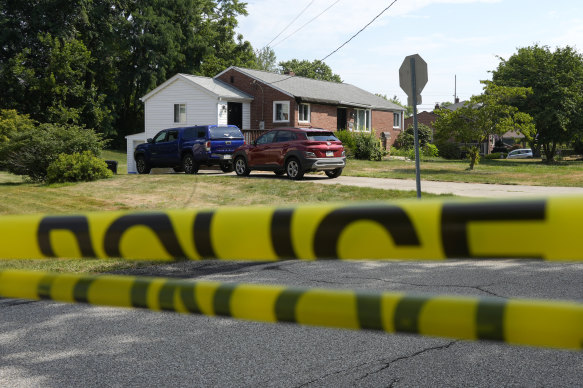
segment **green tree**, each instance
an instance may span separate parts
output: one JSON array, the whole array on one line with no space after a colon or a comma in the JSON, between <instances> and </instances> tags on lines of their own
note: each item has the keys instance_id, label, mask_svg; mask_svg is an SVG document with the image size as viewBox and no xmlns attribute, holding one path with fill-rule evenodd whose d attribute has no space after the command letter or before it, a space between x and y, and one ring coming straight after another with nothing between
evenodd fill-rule
<instances>
[{"instance_id":1,"label":"green tree","mask_svg":"<svg viewBox=\"0 0 583 388\"><path fill-rule=\"evenodd\" d=\"M235 33L238 16L246 14L246 4L236 0L104 0L97 1L77 0L32 0L27 2L8 0L0 0L0 90L0 108L14 108L35 118L65 122L76 122L96 129L122 142L126 134L136 132L143 128L143 105L140 98L176 73L187 73L212 76L231 65L254 67L257 62L251 44ZM29 98L34 87L40 98ZM82 87L86 90L80 95Z\"/></svg>"},{"instance_id":2,"label":"green tree","mask_svg":"<svg viewBox=\"0 0 583 388\"><path fill-rule=\"evenodd\" d=\"M333 73L331 68L323 62L319 60L315 60L311 62L307 60L303 60L291 59L293 60L279 62L280 72L282 74L293 72L298 76L320 80L342 83L342 80L339 75Z\"/></svg>"},{"instance_id":3,"label":"green tree","mask_svg":"<svg viewBox=\"0 0 583 388\"><path fill-rule=\"evenodd\" d=\"M268 46L261 49L255 50L256 64L257 69L271 72L275 72L277 69L276 61L277 63L275 52Z\"/></svg>"},{"instance_id":4,"label":"green tree","mask_svg":"<svg viewBox=\"0 0 583 388\"><path fill-rule=\"evenodd\" d=\"M525 134L533 133L534 124L531 116L518 110L515 106L509 104L520 99L525 99L531 91L527 88L498 86L488 81L482 81L485 85L483 94L476 96L472 96L468 103L456 110L442 109L437 111L439 118L433 123L436 131L436 138L438 142L446 142L452 139L466 146L470 163L469 169L472 170L479 161L480 144L487 140L490 135L501 135L510 130L515 130Z\"/></svg>"},{"instance_id":5,"label":"green tree","mask_svg":"<svg viewBox=\"0 0 583 388\"><path fill-rule=\"evenodd\" d=\"M521 48L507 60L500 58L501 62L493 73L493 83L500 86L521 87L531 88L533 92L524 99L517 100L512 103L522 111L531 115L536 125L536 132L530 135L530 139L533 149L542 149L548 162L553 162L557 145L575 139L583 130L583 57L571 47L558 48L553 52L546 46L533 45L529 47Z\"/></svg>"},{"instance_id":6,"label":"green tree","mask_svg":"<svg viewBox=\"0 0 583 388\"><path fill-rule=\"evenodd\" d=\"M49 34L38 34L38 45L35 51L29 48L25 48L7 63L3 70L2 78L9 83L5 95L10 101L3 101L4 105L28 114L39 122L48 122L66 124L83 124L96 128L109 127L111 123L109 112L103 105L105 95L98 92L96 86L85 81L92 60L91 55L82 42L75 39L65 40L53 37Z\"/></svg>"},{"instance_id":7,"label":"green tree","mask_svg":"<svg viewBox=\"0 0 583 388\"><path fill-rule=\"evenodd\" d=\"M35 125L35 120L30 119L28 115L19 115L16 110L6 110L2 109L4 110L0 110L0 147L18 133L32 129Z\"/></svg>"},{"instance_id":8,"label":"green tree","mask_svg":"<svg viewBox=\"0 0 583 388\"><path fill-rule=\"evenodd\" d=\"M394 146L400 149L410 149L414 148L414 125L409 125L404 131L400 133L395 141ZM419 147L421 148L430 143L432 139L432 129L424 124L420 123L418 126L418 133Z\"/></svg>"}]
</instances>

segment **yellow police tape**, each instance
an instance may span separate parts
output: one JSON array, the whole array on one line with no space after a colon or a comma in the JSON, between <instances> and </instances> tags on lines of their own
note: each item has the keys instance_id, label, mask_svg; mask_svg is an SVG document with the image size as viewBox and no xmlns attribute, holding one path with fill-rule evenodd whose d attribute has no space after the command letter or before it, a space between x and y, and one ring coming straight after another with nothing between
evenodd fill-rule
<instances>
[{"instance_id":1,"label":"yellow police tape","mask_svg":"<svg viewBox=\"0 0 583 388\"><path fill-rule=\"evenodd\" d=\"M44 299L65 302L75 302L106 306L131 307L199 314L224 316L233 318L266 322L288 322L306 325L340 328L377 330L392 333L405 333L470 340L493 340L511 344L581 350L583 346L583 305L575 302L484 298L449 296L427 296L399 293L358 291L226 283L108 275L98 276L7 270L0 272L0 297L11 298Z\"/></svg>"},{"instance_id":2,"label":"yellow police tape","mask_svg":"<svg viewBox=\"0 0 583 388\"><path fill-rule=\"evenodd\" d=\"M240 260L323 259L391 259L502 258L538 258L548 260L583 260L581 237L583 233L583 197L556 198L506 201L446 201L440 200L345 204L331 204L289 207L254 207L222 208L215 210L172 210L146 213L130 212L99 212L76 215L24 215L0 217L0 258L89 257L105 258L110 257L155 260L195 260L211 258Z\"/></svg>"}]
</instances>

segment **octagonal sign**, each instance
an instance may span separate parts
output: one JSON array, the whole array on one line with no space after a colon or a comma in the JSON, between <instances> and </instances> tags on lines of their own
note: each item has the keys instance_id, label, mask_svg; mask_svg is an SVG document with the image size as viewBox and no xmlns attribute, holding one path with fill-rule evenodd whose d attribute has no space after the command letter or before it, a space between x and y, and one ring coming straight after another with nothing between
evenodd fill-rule
<instances>
[{"instance_id":1,"label":"octagonal sign","mask_svg":"<svg viewBox=\"0 0 583 388\"><path fill-rule=\"evenodd\" d=\"M421 92L427 83L428 79L427 63L417 54L406 56L399 70L399 75L400 85L402 89L408 96L408 105L413 105L414 92L417 98L417 104L421 104ZM415 91L412 90L412 80L413 64L415 67Z\"/></svg>"}]
</instances>

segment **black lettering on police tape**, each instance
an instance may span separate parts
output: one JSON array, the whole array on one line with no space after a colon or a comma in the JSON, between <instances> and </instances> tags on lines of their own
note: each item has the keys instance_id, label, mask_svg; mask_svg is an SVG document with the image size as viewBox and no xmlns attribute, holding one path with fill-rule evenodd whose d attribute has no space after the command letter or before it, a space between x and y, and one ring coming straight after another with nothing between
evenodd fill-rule
<instances>
[{"instance_id":1,"label":"black lettering on police tape","mask_svg":"<svg viewBox=\"0 0 583 388\"><path fill-rule=\"evenodd\" d=\"M505 340L504 331L504 314L506 306L506 301L494 299L483 299L478 304L476 314L476 335L478 339L488 340L503 341Z\"/></svg>"},{"instance_id":2,"label":"black lettering on police tape","mask_svg":"<svg viewBox=\"0 0 583 388\"><path fill-rule=\"evenodd\" d=\"M72 232L76 240L82 256L85 257L96 257L91 241L89 230L89 224L86 216L47 216L42 219L38 227L37 234L37 241L42 254L48 257L56 257L50 238L50 232L57 230L66 230Z\"/></svg>"},{"instance_id":3,"label":"black lettering on police tape","mask_svg":"<svg viewBox=\"0 0 583 388\"><path fill-rule=\"evenodd\" d=\"M151 214L133 214L121 216L110 225L106 232L104 240L104 250L109 257L122 257L120 243L124 233L133 226L145 226L155 233L159 240L170 255L176 260L186 259L186 255L183 250L175 234L172 224L168 215L161 213L153 213Z\"/></svg>"},{"instance_id":4,"label":"black lettering on police tape","mask_svg":"<svg viewBox=\"0 0 583 388\"><path fill-rule=\"evenodd\" d=\"M457 258L480 257L472 253L469 246L467 225L471 222L478 221L524 221L528 220L537 221L545 221L546 200L531 200L523 202L481 203L466 204L456 203L447 203L443 205L441 218L442 242L445 254L447 258ZM508 255L501 255L501 257L517 256L522 257L526 256L521 254ZM493 239L492 244L496 244Z\"/></svg>"},{"instance_id":5,"label":"black lettering on police tape","mask_svg":"<svg viewBox=\"0 0 583 388\"><path fill-rule=\"evenodd\" d=\"M294 211L293 209L277 209L273 214L271 222L271 235L273 248L279 258L284 259L295 259L297 258L291 238L291 222Z\"/></svg>"},{"instance_id":6,"label":"black lettering on police tape","mask_svg":"<svg viewBox=\"0 0 583 388\"><path fill-rule=\"evenodd\" d=\"M334 210L327 215L322 221L318 227L314 239L314 251L317 258L338 258L338 251L337 249L338 241L343 230L351 224L358 221L374 221L381 225L389 234L392 238L395 245L402 246L420 246L420 242L416 231L410 219L403 209L396 206L388 205L377 205L379 206L365 207L359 206L347 207Z\"/></svg>"},{"instance_id":7,"label":"black lettering on police tape","mask_svg":"<svg viewBox=\"0 0 583 388\"><path fill-rule=\"evenodd\" d=\"M396 332L400 332L418 334L419 332L419 319L423 306L429 301L430 297L418 296L404 296L398 303L395 309L393 320L394 327Z\"/></svg>"},{"instance_id":8,"label":"black lettering on police tape","mask_svg":"<svg viewBox=\"0 0 583 388\"><path fill-rule=\"evenodd\" d=\"M204 259L209 258L215 258L217 257L212 244L211 227L212 219L215 213L211 211L203 211L196 214L194 222L194 228L193 228L195 247L200 256Z\"/></svg>"}]
</instances>

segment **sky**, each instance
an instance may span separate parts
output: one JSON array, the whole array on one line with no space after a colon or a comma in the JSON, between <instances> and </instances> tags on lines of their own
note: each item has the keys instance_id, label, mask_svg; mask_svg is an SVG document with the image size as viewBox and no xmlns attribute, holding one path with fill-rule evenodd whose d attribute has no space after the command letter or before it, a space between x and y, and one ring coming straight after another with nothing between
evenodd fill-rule
<instances>
[{"instance_id":1,"label":"sky","mask_svg":"<svg viewBox=\"0 0 583 388\"><path fill-rule=\"evenodd\" d=\"M349 39L391 4L388 9L362 32L324 61L345 82L374 93L397 97L405 104L408 97L399 85L399 69L406 56L418 54L426 61L428 69L428 82L422 92L422 103L417 106L419 111L431 111L437 102L453 102L455 94L462 101L482 92L481 80L491 80L491 72L497 68L501 58L509 59L519 48L536 45L548 46L553 50L558 47L571 46L583 55L583 0L395 0L302 0L244 0L247 4L248 16L240 16L237 31L257 49L269 45L274 50L278 62L293 59L314 61L326 57Z\"/></svg>"}]
</instances>

